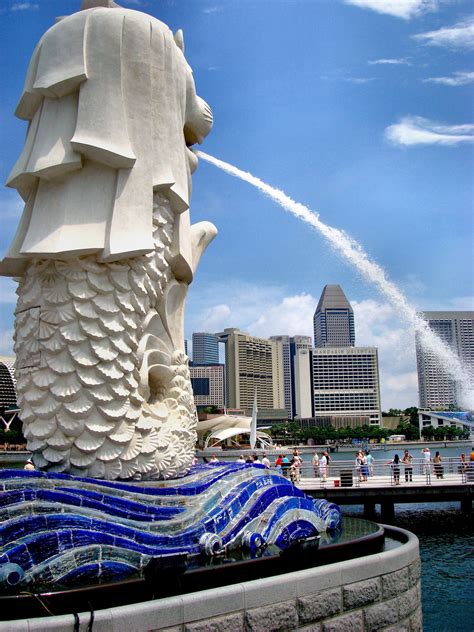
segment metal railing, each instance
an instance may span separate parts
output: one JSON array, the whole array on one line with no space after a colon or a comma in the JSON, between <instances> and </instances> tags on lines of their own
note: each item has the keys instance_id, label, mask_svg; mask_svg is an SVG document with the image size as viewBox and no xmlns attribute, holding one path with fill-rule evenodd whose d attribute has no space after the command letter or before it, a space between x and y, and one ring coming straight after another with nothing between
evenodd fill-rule
<instances>
[{"instance_id":1,"label":"metal railing","mask_svg":"<svg viewBox=\"0 0 474 632\"><path fill-rule=\"evenodd\" d=\"M401 462L397 465L389 461L380 460L371 464L356 465L353 460L331 461L325 468L305 463L296 468L286 464L275 470L296 484L300 484L304 487L352 487L410 485L455 484L474 483L474 462L463 462L453 457L446 457L439 463L427 462L423 459L413 459L410 465Z\"/></svg>"}]
</instances>

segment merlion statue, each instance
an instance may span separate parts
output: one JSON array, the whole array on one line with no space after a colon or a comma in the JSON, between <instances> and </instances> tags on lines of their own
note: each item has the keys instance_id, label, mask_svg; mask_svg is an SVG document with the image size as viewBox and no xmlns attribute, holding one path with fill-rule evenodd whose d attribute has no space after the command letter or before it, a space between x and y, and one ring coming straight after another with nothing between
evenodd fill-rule
<instances>
[{"instance_id":1,"label":"merlion statue","mask_svg":"<svg viewBox=\"0 0 474 632\"><path fill-rule=\"evenodd\" d=\"M196 95L192 72L184 57L182 32L174 36L165 24L138 11L120 8L109 0L85 0L81 11L61 19L45 33L33 53L16 116L29 121L25 146L6 183L17 189L26 203L15 238L0 268L0 274L19 278L15 328L18 399L26 437L37 468L107 479L174 477L186 473L194 456L196 416L183 337L184 302L201 254L218 231L208 221L190 226L189 209L191 177L198 160L188 147L203 140L213 126L210 107Z\"/></svg>"}]
</instances>

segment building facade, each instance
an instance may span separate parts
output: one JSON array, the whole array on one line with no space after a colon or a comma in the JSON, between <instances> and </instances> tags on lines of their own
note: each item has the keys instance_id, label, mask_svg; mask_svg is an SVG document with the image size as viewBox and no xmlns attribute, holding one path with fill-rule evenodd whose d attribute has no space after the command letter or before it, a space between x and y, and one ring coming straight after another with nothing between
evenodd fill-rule
<instances>
[{"instance_id":1,"label":"building facade","mask_svg":"<svg viewBox=\"0 0 474 632\"><path fill-rule=\"evenodd\" d=\"M193 334L192 338L193 344L193 365L215 365L219 364L219 342L217 337L213 333L199 332Z\"/></svg>"},{"instance_id":2,"label":"building facade","mask_svg":"<svg viewBox=\"0 0 474 632\"><path fill-rule=\"evenodd\" d=\"M330 417L335 420L345 418L352 418L352 422L341 424L346 425L380 424L381 416L380 387L377 349L370 347L328 347L314 349L312 353L312 369L314 417Z\"/></svg>"},{"instance_id":3,"label":"building facade","mask_svg":"<svg viewBox=\"0 0 474 632\"><path fill-rule=\"evenodd\" d=\"M419 395L419 406L424 409L437 408L459 408L462 404L460 396L459 387L443 368L431 352L423 348L417 334L416 339L416 349ZM474 378L474 311L431 311L419 313L428 322L429 326L458 356L472 382Z\"/></svg>"},{"instance_id":4,"label":"building facade","mask_svg":"<svg viewBox=\"0 0 474 632\"><path fill-rule=\"evenodd\" d=\"M252 409L255 393L257 391L257 403L259 409L284 409L283 350L283 343L266 339L254 337L235 328L229 328L216 335L221 341L225 342L226 372L226 398L228 408Z\"/></svg>"},{"instance_id":5,"label":"building facade","mask_svg":"<svg viewBox=\"0 0 474 632\"><path fill-rule=\"evenodd\" d=\"M287 412L287 419L293 419L296 414L296 394L295 371L295 357L298 351L303 349L308 350L312 348L312 342L310 336L293 336L282 335L278 336L271 336L270 340L281 344L281 348L283 368L284 400L284 406Z\"/></svg>"},{"instance_id":6,"label":"building facade","mask_svg":"<svg viewBox=\"0 0 474 632\"><path fill-rule=\"evenodd\" d=\"M193 364L190 368L190 374L195 404L197 408L212 406L222 409L225 409L225 376L224 365L220 364L212 365L197 365Z\"/></svg>"},{"instance_id":7,"label":"building facade","mask_svg":"<svg viewBox=\"0 0 474 632\"><path fill-rule=\"evenodd\" d=\"M320 298L313 318L314 334L314 344L315 348L331 347L341 347L354 346L355 342L355 335L354 316L352 308L344 293L339 285L326 285L323 290Z\"/></svg>"}]
</instances>

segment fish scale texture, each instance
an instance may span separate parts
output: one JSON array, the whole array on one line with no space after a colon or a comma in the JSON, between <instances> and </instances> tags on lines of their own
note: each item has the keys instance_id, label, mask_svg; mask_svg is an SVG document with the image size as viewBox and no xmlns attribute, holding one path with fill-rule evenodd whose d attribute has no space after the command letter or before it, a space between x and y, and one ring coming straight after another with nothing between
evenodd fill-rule
<instances>
[{"instance_id":1,"label":"fish scale texture","mask_svg":"<svg viewBox=\"0 0 474 632\"><path fill-rule=\"evenodd\" d=\"M194 452L196 419L187 358L183 351L175 348L164 322L167 290L176 282L169 266L174 218L168 199L163 194L155 194L153 221L154 253L110 263L99 262L93 254L67 260L35 259L19 283L15 327L15 351L17 358L17 391L27 444L37 468L105 479L128 479L136 476L173 478L184 474L190 467Z\"/></svg>"}]
</instances>

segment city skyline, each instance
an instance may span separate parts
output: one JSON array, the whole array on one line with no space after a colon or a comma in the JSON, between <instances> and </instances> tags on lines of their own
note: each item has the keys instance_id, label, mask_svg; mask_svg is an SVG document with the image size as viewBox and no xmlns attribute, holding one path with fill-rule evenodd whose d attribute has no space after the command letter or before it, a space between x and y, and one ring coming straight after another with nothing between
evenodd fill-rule
<instances>
[{"instance_id":1,"label":"city skyline","mask_svg":"<svg viewBox=\"0 0 474 632\"><path fill-rule=\"evenodd\" d=\"M472 214L473 119L472 6L467 0L390 2L339 0L332 2L214 2L191 0L185 3L120 0L123 7L143 9L184 32L186 51L200 93L214 109L215 126L202 149L248 170L319 212L323 220L352 234L400 287L417 310L473 310L473 266L458 264L470 260L473 247ZM255 336L312 335L312 318L322 286L339 283L350 297L357 325L357 345L379 347L381 394L384 409L416 405L418 398L414 335L382 297L334 254L321 237L243 184L201 162L193 180L192 219L214 221L220 233L205 255L190 291L186 320L186 337L193 331L218 331L233 324ZM4 182L18 156L26 131L24 123L13 116L34 44L57 17L78 10L81 0L54 0L19 3L9 0L2 3L2 134L1 177ZM0 353L11 355L15 284L10 279L1 279ZM22 207L16 192L4 188L0 195L2 226L0 257L12 239Z\"/></svg>"}]
</instances>

